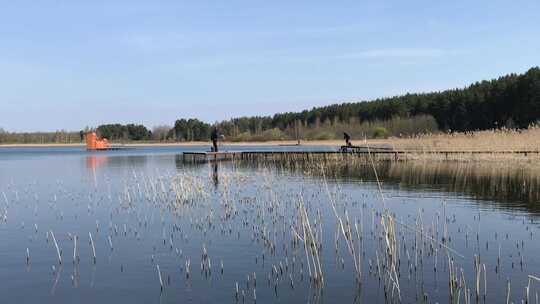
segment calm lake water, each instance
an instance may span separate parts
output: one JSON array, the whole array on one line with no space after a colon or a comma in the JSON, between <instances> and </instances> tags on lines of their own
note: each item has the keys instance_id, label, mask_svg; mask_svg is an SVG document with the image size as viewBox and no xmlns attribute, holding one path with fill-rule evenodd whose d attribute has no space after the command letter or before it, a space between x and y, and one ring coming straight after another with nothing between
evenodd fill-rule
<instances>
[{"instance_id":1,"label":"calm lake water","mask_svg":"<svg viewBox=\"0 0 540 304\"><path fill-rule=\"evenodd\" d=\"M418 303L466 303L464 297L468 294L472 302L493 303L506 302L509 281L511 286L510 299L517 303L526 298L529 275L540 276L539 209L540 175L511 167L494 170L492 165L453 163L376 163L374 172L372 164L334 164L317 171L317 164L284 164L268 162L230 162L191 164L182 162L183 151L205 151L208 146L148 148L91 153L79 148L0 148L0 295L4 303L300 303L382 303L387 302ZM389 213L395 218L397 266L393 277L381 217ZM293 150L307 147L235 147L230 150ZM529 290L530 303L536 301L540 283L532 278ZM303 245L309 238L303 228L310 229L318 248ZM450 295L449 280L452 272L459 282L454 294ZM480 257L479 296L476 300L477 276L475 256ZM323 283L309 278L318 266L323 276ZM352 239L353 256L344 235ZM338 219L352 230L343 232ZM333 147L310 147L316 151Z\"/></svg>"}]
</instances>

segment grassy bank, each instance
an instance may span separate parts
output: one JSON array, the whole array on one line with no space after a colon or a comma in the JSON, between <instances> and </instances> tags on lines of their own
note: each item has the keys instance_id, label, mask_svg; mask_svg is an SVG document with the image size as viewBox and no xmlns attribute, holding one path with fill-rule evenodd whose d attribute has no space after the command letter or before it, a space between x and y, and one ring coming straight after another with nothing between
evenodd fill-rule
<instances>
[{"instance_id":1,"label":"grassy bank","mask_svg":"<svg viewBox=\"0 0 540 304\"><path fill-rule=\"evenodd\" d=\"M536 126L532 126L527 129L521 129L517 130L511 129L501 129L471 132L455 133L424 134L406 138L392 138L382 141L391 145L398 150L414 150L437 151L540 151L540 127Z\"/></svg>"}]
</instances>

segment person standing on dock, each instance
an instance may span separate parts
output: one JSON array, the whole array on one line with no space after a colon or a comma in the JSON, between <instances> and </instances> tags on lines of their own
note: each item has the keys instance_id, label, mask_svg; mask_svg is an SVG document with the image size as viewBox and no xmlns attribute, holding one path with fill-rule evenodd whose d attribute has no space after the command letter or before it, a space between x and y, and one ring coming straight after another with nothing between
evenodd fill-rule
<instances>
[{"instance_id":1,"label":"person standing on dock","mask_svg":"<svg viewBox=\"0 0 540 304\"><path fill-rule=\"evenodd\" d=\"M212 152L218 152L218 147L217 143L218 139L218 132L217 127L214 127L214 128L211 133L211 140L213 145L212 150Z\"/></svg>"},{"instance_id":2,"label":"person standing on dock","mask_svg":"<svg viewBox=\"0 0 540 304\"><path fill-rule=\"evenodd\" d=\"M350 140L351 138L349 134L345 132L344 133L344 139L346 143L346 146L350 146L348 147L352 146L352 144Z\"/></svg>"}]
</instances>

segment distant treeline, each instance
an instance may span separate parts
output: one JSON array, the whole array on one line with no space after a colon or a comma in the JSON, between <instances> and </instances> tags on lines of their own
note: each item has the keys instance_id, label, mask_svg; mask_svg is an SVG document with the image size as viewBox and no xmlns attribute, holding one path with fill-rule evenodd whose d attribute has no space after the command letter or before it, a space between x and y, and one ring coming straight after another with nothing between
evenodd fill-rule
<instances>
[{"instance_id":1,"label":"distant treeline","mask_svg":"<svg viewBox=\"0 0 540 304\"><path fill-rule=\"evenodd\" d=\"M177 141L192 141L209 140L210 135L211 131L211 125L197 119L178 119L175 123L173 128L167 133L167 138L176 140Z\"/></svg>"},{"instance_id":2,"label":"distant treeline","mask_svg":"<svg viewBox=\"0 0 540 304\"><path fill-rule=\"evenodd\" d=\"M260 117L233 119L227 123L255 132L258 128L263 130L276 127L282 130L293 125L298 121L308 126L313 126L327 121L334 122L348 122L352 120L360 122L379 120L383 121L398 117L412 117L422 115L429 115L434 117L438 125L442 130L463 131L489 129L506 125L512 127L524 128L540 119L540 69L536 67L521 75L512 74L489 81L478 82L463 89L456 89L439 92L419 94L409 94L366 102L346 103L315 108L297 113L289 113L277 114L272 117Z\"/></svg>"},{"instance_id":3,"label":"distant treeline","mask_svg":"<svg viewBox=\"0 0 540 304\"><path fill-rule=\"evenodd\" d=\"M50 143L67 144L82 143L85 139L85 133L93 129L87 127L85 130L75 131L69 131L61 130L53 132L8 132L0 128L0 143L9 144L29 144ZM107 124L98 126L94 131L101 137L116 141L128 141L151 140L166 140L166 136L162 136L162 127L155 127L156 134L162 138L155 138L152 132L142 125L129 124L125 125L117 124ZM170 128L165 131L168 132Z\"/></svg>"},{"instance_id":4,"label":"distant treeline","mask_svg":"<svg viewBox=\"0 0 540 304\"><path fill-rule=\"evenodd\" d=\"M488 81L477 82L463 89L455 89L438 92L406 95L361 102L336 104L298 112L281 113L271 116L242 117L216 123L220 132L231 140L254 140L291 139L298 137L308 139L322 139L341 138L344 130L356 137L370 137L394 135L408 135L439 130L446 131L465 131L489 129L502 127L517 128L525 128L540 119L540 69L536 67L520 75L512 74ZM195 119L186 120L182 119L177 121L171 135L176 135L175 140L207 140L210 125Z\"/></svg>"},{"instance_id":5,"label":"distant treeline","mask_svg":"<svg viewBox=\"0 0 540 304\"><path fill-rule=\"evenodd\" d=\"M50 143L59 143L64 144L75 143L79 143L82 141L80 132L71 132L63 130L52 132L8 132L1 128L0 129L0 143L5 144L16 143L27 144Z\"/></svg>"},{"instance_id":6,"label":"distant treeline","mask_svg":"<svg viewBox=\"0 0 540 304\"><path fill-rule=\"evenodd\" d=\"M207 141L213 127L217 127L227 140L236 141L254 141L289 139L327 139L342 138L343 132L347 132L355 138L372 137L402 136L439 131L469 131L504 127L513 128L524 128L540 120L540 69L535 67L520 75L512 74L488 81L477 82L463 89L455 89L438 92L405 95L360 102L336 104L298 112L290 112L266 116L240 117L212 124L195 119L178 119L172 127L162 126L156 127L151 131L142 125L132 124L110 124L98 126L96 130L100 136L113 140L196 141ZM51 133L8 133L0 129L0 143L78 142L82 140L83 132L71 132L59 131Z\"/></svg>"},{"instance_id":7,"label":"distant treeline","mask_svg":"<svg viewBox=\"0 0 540 304\"><path fill-rule=\"evenodd\" d=\"M143 125L138 124L129 124L125 125L119 124L107 124L98 126L97 130L96 130L100 137L106 138L113 141L122 140L131 140L135 141L142 140L148 140L152 137L152 132Z\"/></svg>"}]
</instances>

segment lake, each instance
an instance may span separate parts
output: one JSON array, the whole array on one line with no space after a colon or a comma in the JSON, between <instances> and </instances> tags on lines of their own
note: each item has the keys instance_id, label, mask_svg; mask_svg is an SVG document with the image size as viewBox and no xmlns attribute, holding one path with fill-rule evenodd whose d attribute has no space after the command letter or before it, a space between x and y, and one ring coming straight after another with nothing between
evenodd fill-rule
<instances>
[{"instance_id":1,"label":"lake","mask_svg":"<svg viewBox=\"0 0 540 304\"><path fill-rule=\"evenodd\" d=\"M0 148L0 294L7 303L294 303L399 303L488 303L525 300L536 301L540 283L534 277L540 276L539 214L540 174L524 165L465 162L310 162L244 161L209 163L184 163L180 153L187 151L205 151L207 146L184 147L145 147L118 151L88 152L78 147L28 148ZM237 146L230 150L303 150L307 147ZM313 146L312 150L335 148Z\"/></svg>"}]
</instances>

